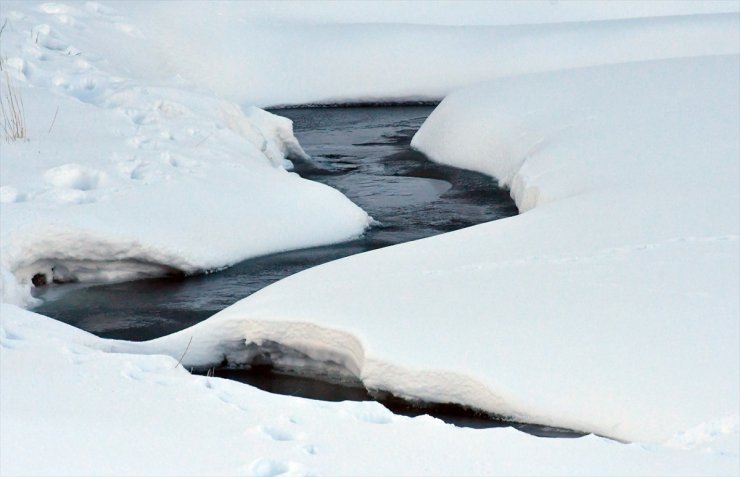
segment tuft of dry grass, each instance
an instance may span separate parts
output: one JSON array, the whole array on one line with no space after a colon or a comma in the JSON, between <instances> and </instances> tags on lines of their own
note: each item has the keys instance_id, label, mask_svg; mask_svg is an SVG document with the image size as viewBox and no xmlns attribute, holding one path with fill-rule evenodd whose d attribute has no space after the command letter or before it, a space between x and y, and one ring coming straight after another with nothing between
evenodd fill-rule
<instances>
[{"instance_id":1,"label":"tuft of dry grass","mask_svg":"<svg viewBox=\"0 0 740 477\"><path fill-rule=\"evenodd\" d=\"M26 139L27 135L25 112L22 98L18 84L13 81L6 68L5 62L0 55L0 114L2 117L2 128L4 137L7 142L11 142ZM0 29L0 40L8 22L7 18Z\"/></svg>"},{"instance_id":2,"label":"tuft of dry grass","mask_svg":"<svg viewBox=\"0 0 740 477\"><path fill-rule=\"evenodd\" d=\"M27 139L27 132L23 101L18 87L12 80L6 71L3 71L4 75L0 82L4 84L0 93L0 114L2 117L2 126L4 137L7 142L13 142L19 140Z\"/></svg>"}]
</instances>

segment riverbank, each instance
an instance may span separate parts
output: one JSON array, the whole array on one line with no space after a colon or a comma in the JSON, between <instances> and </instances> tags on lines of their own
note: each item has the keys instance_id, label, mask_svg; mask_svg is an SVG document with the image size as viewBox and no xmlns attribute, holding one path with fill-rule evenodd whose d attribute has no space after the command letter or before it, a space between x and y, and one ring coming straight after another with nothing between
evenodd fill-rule
<instances>
[{"instance_id":1,"label":"riverbank","mask_svg":"<svg viewBox=\"0 0 740 477\"><path fill-rule=\"evenodd\" d=\"M375 223L360 238L336 244L271 254L242 262L223 270L205 275L154 279L105 285L77 284L51 285L35 289L35 296L45 301L35 311L73 325L102 337L139 341L156 338L178 331L205 319L271 283L308 268L351 255L447 232L516 214L516 209L507 191L498 188L495 180L489 176L432 162L409 146L413 135L433 108L427 107L364 108L279 110L294 122L295 134L312 159L294 160L293 170L303 178L327 185L341 192L375 219Z\"/></svg>"},{"instance_id":2,"label":"riverbank","mask_svg":"<svg viewBox=\"0 0 740 477\"><path fill-rule=\"evenodd\" d=\"M448 25L444 28L378 24L379 18L400 12L386 5L364 25L325 26L326 17L260 18L292 45L327 45L324 65L299 63L275 53L275 36L265 35L262 43L224 41L231 31L190 10L139 2L66 4L4 2L3 64L25 100L29 139L1 148L3 301L28 302L13 284L40 274L26 269L59 248L66 267L53 270L62 281L73 271L103 274L125 265L140 272L165 258L175 271L223 266L245 258L249 240L257 253L348 238L363 231L370 218L334 189L294 177L285 156L303 157L285 122L256 109L244 110L212 93L221 86L239 85L241 93L286 93L283 102L324 95L309 79L335 78L346 98L387 74L391 85L372 91L374 99L453 90L468 81L518 74L523 58L546 73L533 79L519 77L450 97L430 119L419 146L439 161L460 160L448 151L465 151L462 165L509 180L522 215L351 257L285 279L215 317L178 334L142 344L102 339L8 303L0 304L0 473L4 475L343 475L360 474L417 475L733 475L738 473L737 364L737 57L712 57L718 53L737 55L737 11L703 16L706 4L679 4L681 12L646 13L644 3L629 4L629 15L609 18L544 17L553 25L496 28ZM181 365L246 364L269 340L362 380L365 386L410 397L461 402L533 422L557 424L636 442L627 444L591 435L578 439L541 439L508 429L462 430L429 417L397 417L376 403L327 403L269 394L240 383L189 374ZM92 242L67 226L88 209L84 222L102 233ZM178 42L158 27L207 25L187 30L189 42ZM277 71L231 56L241 51L264 56ZM362 39L369 30L383 47L371 55ZM258 35L260 29L227 14L225 21ZM571 11L588 4L555 2L544 8ZM603 66L585 71L558 71L595 62ZM475 43L474 56L453 48ZM25 221L43 227L20 233ZM168 61L169 53L195 67ZM475 70L474 65L496 65L496 70ZM451 8L450 18L472 7ZM398 49L400 37L414 48ZM297 48L303 62L314 57Z\"/></svg>"}]
</instances>

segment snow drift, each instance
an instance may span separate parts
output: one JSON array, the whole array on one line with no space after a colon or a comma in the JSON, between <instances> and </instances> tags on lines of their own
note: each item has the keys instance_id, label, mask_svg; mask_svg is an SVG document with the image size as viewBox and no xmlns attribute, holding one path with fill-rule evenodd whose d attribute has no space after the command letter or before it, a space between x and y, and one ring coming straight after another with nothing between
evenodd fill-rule
<instances>
[{"instance_id":1,"label":"snow drift","mask_svg":"<svg viewBox=\"0 0 740 477\"><path fill-rule=\"evenodd\" d=\"M426 401L461 403L528 422L564 427L629 440L665 442L696 427L727 420L738 422L738 239L738 56L651 61L528 76L485 84L451 95L432 113L412 143L437 161L490 173L512 186L512 193L523 212L520 216L333 262L289 277L253 295L200 324L169 337L120 349L173 354L194 337L186 361L188 365L213 363L229 357L238 363L245 342L275 341L321 360L329 349L340 355L328 360L349 363L367 386Z\"/></svg>"},{"instance_id":2,"label":"snow drift","mask_svg":"<svg viewBox=\"0 0 740 477\"><path fill-rule=\"evenodd\" d=\"M0 472L4 474L354 474L721 474L738 474L738 58L738 5L730 2L638 2L598 5L584 2L436 4L425 10L415 4L188 4L122 3L3 3L3 66L25 100L30 140L3 145L0 166L1 300L28 304L28 282L39 275L52 280L120 279L218 268L255 254L341 240L361 233L370 218L337 192L291 175L287 158L304 156L286 119L219 99L258 104L440 98L456 88L492 78L503 78L448 95L415 138L414 145L437 161L490 173L508 186L523 213L517 217L338 261L291 277L184 332L142 344L103 340L11 305L1 305ZM240 384L187 375L176 360L190 366L248 363L255 349L278 343L282 365L299 365L290 349L335 373L353 373L369 387L427 401L453 401L515 418L643 442L624 446L600 437L547 441L507 430L463 431L428 418L395 417L375 403L322 403L270 395Z\"/></svg>"},{"instance_id":3,"label":"snow drift","mask_svg":"<svg viewBox=\"0 0 740 477\"><path fill-rule=\"evenodd\" d=\"M0 395L0 474L5 475L299 475L510 475L514 474L561 475L565 472L574 475L729 475L737 472L737 456L727 453L665 449L635 444L623 445L593 435L577 439L542 439L511 429L470 430L453 427L428 416L409 418L395 415L376 402L351 402L331 403L270 394L234 381L190 375L171 357L110 353L110 342L42 316L1 303L0 341L2 388ZM724 428L707 426L693 436L700 441ZM423 458L409 459L408 455L418 455L423 448ZM40 369L44 370L42 387L39 383Z\"/></svg>"},{"instance_id":4,"label":"snow drift","mask_svg":"<svg viewBox=\"0 0 740 477\"><path fill-rule=\"evenodd\" d=\"M10 85L24 100L28 139L3 144L3 159L0 163L0 213L2 285L3 302L30 303L28 289L34 277L38 282L130 279L172 273L192 273L221 268L252 256L345 240L361 234L371 218L337 191L289 173L290 159L307 157L293 135L291 121L252 107L243 109L197 89L181 79L161 72L152 61L152 45L143 41L144 33L119 15L97 4L6 4L3 11L8 20L3 36L3 89ZM129 51L138 51L139 57L125 57ZM123 44L132 44L131 50L117 47Z\"/></svg>"}]
</instances>

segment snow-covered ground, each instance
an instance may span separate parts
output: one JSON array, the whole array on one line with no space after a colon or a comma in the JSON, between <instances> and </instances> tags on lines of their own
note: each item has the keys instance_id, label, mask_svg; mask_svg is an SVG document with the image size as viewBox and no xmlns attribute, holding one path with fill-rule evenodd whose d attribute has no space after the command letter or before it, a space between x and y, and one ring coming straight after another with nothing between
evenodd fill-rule
<instances>
[{"instance_id":1,"label":"snow-covered ground","mask_svg":"<svg viewBox=\"0 0 740 477\"><path fill-rule=\"evenodd\" d=\"M172 357L109 353L110 343L55 321L9 305L0 305L3 320L0 335L2 390L0 394L0 474L5 475L248 475L262 477L282 475L596 475L730 475L737 472L736 457L638 444L624 444L593 436L576 439L541 439L507 428L483 430L460 429L429 417L408 418L394 415L376 402L330 403L269 394L238 382L189 375Z\"/></svg>"},{"instance_id":2,"label":"snow-covered ground","mask_svg":"<svg viewBox=\"0 0 740 477\"><path fill-rule=\"evenodd\" d=\"M262 105L440 99L456 88L496 77L626 61L737 52L738 3L634 2L594 7L592 2L541 2L523 6L507 2L436 4L422 10L409 1L387 9L366 3L268 5L249 2L195 2L181 6L178 21L161 21L172 12L166 2L132 9L132 14L164 46L160 61L191 80L237 102ZM250 45L246 48L232 48L227 45Z\"/></svg>"},{"instance_id":3,"label":"snow-covered ground","mask_svg":"<svg viewBox=\"0 0 740 477\"><path fill-rule=\"evenodd\" d=\"M0 164L0 226L3 302L29 304L28 283L37 272L58 279L111 279L218 268L257 254L346 239L362 232L371 219L338 192L288 173L286 158L304 156L287 120L228 101L259 104L441 97L459 86L500 78L450 94L415 136L413 145L438 161L491 174L510 187L521 216L353 257L312 269L271 286L189 330L144 344L103 340L7 303L0 308L0 474L246 474L250 475L421 474L737 475L740 471L739 442L738 175L739 119L738 3L631 2L600 7L584 2L438 4L424 12L415 5L220 3L130 3L2 3L3 89L10 80L23 97L29 133L26 141L3 143ZM425 400L459 402L525 421L562 426L637 443L623 444L595 435L575 440L535 438L509 429L461 430L432 419L396 417L376 403L325 403L271 395L238 383L190 375L175 364L186 348L185 366L249 361L246 344L275 341L316 361L337 363L370 386Z\"/></svg>"},{"instance_id":4,"label":"snow-covered ground","mask_svg":"<svg viewBox=\"0 0 740 477\"><path fill-rule=\"evenodd\" d=\"M510 185L522 215L439 236L348 258L302 272L264 289L197 326L141 346L174 355L194 336L187 365L213 365L226 357L237 363L250 359L236 338L250 342L275 341L305 353L315 360L338 362L361 377L367 386L430 401L463 403L525 421L576 429L626 440L663 442L694 427L729 417L737 434L740 377L738 303L738 191L739 65L737 57L710 57L627 64L501 80L452 94L433 112L411 143L439 161L488 172Z\"/></svg>"},{"instance_id":5,"label":"snow-covered ground","mask_svg":"<svg viewBox=\"0 0 740 477\"><path fill-rule=\"evenodd\" d=\"M288 172L285 158L306 156L292 134L292 122L255 108L242 109L196 88L174 75L169 77L152 63L154 46L145 42L146 33L99 4L14 4L4 1L3 18L9 19L3 34L3 89L10 80L24 103L28 139L4 144L0 172L3 301L29 302L28 288L32 277L40 272L57 280L121 279L177 272L189 273L220 268L256 255L346 240L361 234L370 221L368 215L335 190Z\"/></svg>"}]
</instances>

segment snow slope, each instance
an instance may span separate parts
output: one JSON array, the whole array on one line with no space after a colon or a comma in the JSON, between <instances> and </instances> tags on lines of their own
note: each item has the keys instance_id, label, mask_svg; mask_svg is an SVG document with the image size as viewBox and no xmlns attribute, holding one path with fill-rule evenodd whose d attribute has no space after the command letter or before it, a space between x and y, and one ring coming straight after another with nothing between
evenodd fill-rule
<instances>
[{"instance_id":1,"label":"snow slope","mask_svg":"<svg viewBox=\"0 0 740 477\"><path fill-rule=\"evenodd\" d=\"M3 17L9 19L3 35L4 89L9 81L23 98L29 139L2 144L0 171L3 301L29 302L27 290L32 277L40 273L57 280L105 280L217 269L256 255L344 240L360 235L371 219L339 192L286 171L286 157L306 157L292 133L292 122L255 108L241 109L156 68L152 44L145 41L145 33L106 7L96 4L17 4L3 2Z\"/></svg>"},{"instance_id":2,"label":"snow slope","mask_svg":"<svg viewBox=\"0 0 740 477\"><path fill-rule=\"evenodd\" d=\"M411 4L288 5L254 4L250 2L194 2L180 6L176 21L166 21L173 14L166 2L131 6L131 14L162 46L160 58L168 67L202 86L240 103L266 105L407 100L439 100L456 88L499 77L629 61L688 56L737 54L740 50L737 39L739 3L696 4L666 2L662 4L623 3L553 2L517 5L509 2L438 4L420 9Z\"/></svg>"},{"instance_id":3,"label":"snow slope","mask_svg":"<svg viewBox=\"0 0 740 477\"><path fill-rule=\"evenodd\" d=\"M427 401L458 402L525 421L576 429L630 441L665 442L696 427L730 421L729 431L737 441L739 404L738 216L739 98L738 56L654 61L542 74L488 83L450 95L434 112L414 138L413 145L441 162L487 172L509 184L523 215L344 259L299 273L264 289L194 327L161 339L121 349L175 354L193 337L186 362L191 365L249 361L243 342L277 341L318 361L337 362L372 387Z\"/></svg>"},{"instance_id":4,"label":"snow slope","mask_svg":"<svg viewBox=\"0 0 740 477\"><path fill-rule=\"evenodd\" d=\"M467 430L451 426L429 417L408 418L394 415L375 402L330 403L269 394L233 381L191 376L170 357L109 353L110 343L55 321L8 305L0 305L0 371L4 379L0 401L0 474L5 475L241 475L264 477L283 475L608 475L729 475L737 472L736 457L712 452L681 451L634 444L625 445L594 436L577 439L541 439L510 429ZM39 380L39 367L44 367L43 382Z\"/></svg>"}]
</instances>

